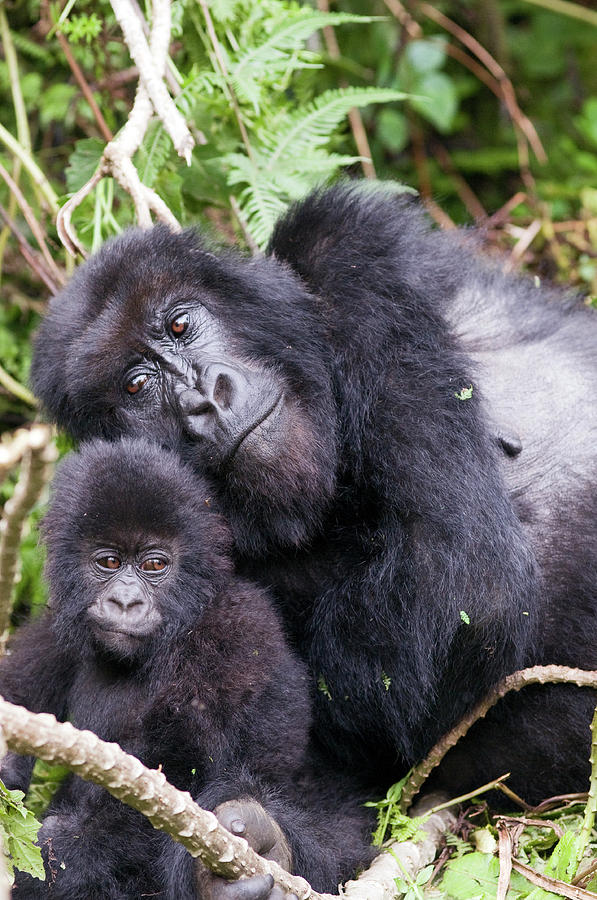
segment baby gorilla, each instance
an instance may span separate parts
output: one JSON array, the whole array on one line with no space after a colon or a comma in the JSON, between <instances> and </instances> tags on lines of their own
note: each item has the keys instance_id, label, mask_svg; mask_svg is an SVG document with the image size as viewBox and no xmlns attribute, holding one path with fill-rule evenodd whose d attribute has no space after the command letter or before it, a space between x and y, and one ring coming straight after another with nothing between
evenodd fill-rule
<instances>
[{"instance_id":1,"label":"baby gorilla","mask_svg":"<svg viewBox=\"0 0 597 900\"><path fill-rule=\"evenodd\" d=\"M368 857L369 816L337 779L311 776L306 770L305 753L310 716L309 687L303 666L287 647L275 612L265 591L235 577L230 560L230 535L225 521L211 508L210 487L172 454L141 441L125 440L115 444L92 442L65 460L56 478L53 500L44 524L50 594L49 608L40 620L21 630L0 668L0 691L5 698L36 711L50 712L123 747L151 767L161 766L169 780L212 810L236 833L245 835L257 850L307 878L317 890L331 890ZM102 788L71 776L53 801L40 831L47 876L45 883L19 873L14 896L27 899L50 896L55 900L126 900L156 893L171 900L282 897L269 878L251 878L232 885L199 869L185 849L153 829L143 816L118 802ZM34 759L9 754L3 762L0 774L9 786L27 789Z\"/></svg>"}]
</instances>

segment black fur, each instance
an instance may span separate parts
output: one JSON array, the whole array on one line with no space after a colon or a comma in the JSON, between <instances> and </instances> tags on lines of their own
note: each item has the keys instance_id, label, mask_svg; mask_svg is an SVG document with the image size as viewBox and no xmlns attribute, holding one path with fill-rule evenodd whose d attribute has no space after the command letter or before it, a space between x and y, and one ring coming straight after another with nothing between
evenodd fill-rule
<instances>
[{"instance_id":1,"label":"black fur","mask_svg":"<svg viewBox=\"0 0 597 900\"><path fill-rule=\"evenodd\" d=\"M377 785L393 781L504 675L529 664L558 662L590 668L597 667L595 601L597 574L595 315L552 290L503 274L498 266L479 258L472 236L431 231L414 201L340 185L311 195L293 207L276 227L267 258L247 261L233 254L213 256L192 231L173 236L163 227L118 237L81 268L53 304L38 336L32 384L52 417L76 436L132 434L155 438L211 473L234 535L240 568L273 588L292 643L328 689L316 698L316 735L329 754ZM586 788L591 693L566 688L529 690L501 706L445 763L442 781L458 792L512 770L511 785L531 802L552 793ZM283 392L283 413L266 432L227 457L216 440L199 438L176 398L176 375L159 361L163 347L184 361L186 344L172 346L164 325L182 302L189 310L207 310L224 335L216 341L212 323L207 341L249 381L256 370L267 390ZM146 394L127 396L124 386L132 361L158 358L157 371ZM187 357L201 395L201 340L193 338ZM511 456L500 437L506 432L523 451Z\"/></svg>"},{"instance_id":2,"label":"black fur","mask_svg":"<svg viewBox=\"0 0 597 900\"><path fill-rule=\"evenodd\" d=\"M141 441L126 440L113 444L97 441L85 446L61 465L44 527L50 595L48 613L19 633L11 654L0 666L0 691L6 699L71 720L76 727L90 729L105 740L116 741L151 767L161 766L169 780L210 808L230 798L253 797L280 823L291 846L295 869L323 890L331 890L368 856L369 818L351 795L333 787L333 780L318 780L306 771L304 760L310 713L305 667L287 649L276 614L264 591L232 575L229 535L224 519L211 509L213 491L173 454ZM155 831L143 817L114 800L106 791L72 776L52 803L41 832L50 886L20 874L14 896L29 898L50 896L56 900L126 900L154 893L177 900L196 897L192 858L182 847ZM91 562L95 549L115 548L123 556L141 553L147 542L167 549L173 561L166 577L152 585L153 600L162 620L132 653L115 652L96 635L88 611L99 593ZM27 789L33 760L10 754L2 765L2 775L11 786Z\"/></svg>"}]
</instances>

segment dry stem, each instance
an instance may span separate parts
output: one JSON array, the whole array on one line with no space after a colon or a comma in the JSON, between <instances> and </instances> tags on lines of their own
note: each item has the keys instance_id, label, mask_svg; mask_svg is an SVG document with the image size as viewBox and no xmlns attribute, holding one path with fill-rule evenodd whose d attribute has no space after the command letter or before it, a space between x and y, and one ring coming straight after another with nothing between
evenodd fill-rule
<instances>
[{"instance_id":1,"label":"dry stem","mask_svg":"<svg viewBox=\"0 0 597 900\"><path fill-rule=\"evenodd\" d=\"M60 238L71 254L81 253L85 257L85 251L78 239L71 220L73 212L104 176L112 176L132 197L138 222L144 229L152 225L151 213L174 230L180 230L180 225L167 206L154 191L142 183L131 159L141 144L154 110L161 119L179 154L189 163L194 140L183 118L168 93L163 81L168 55L171 21L169 0L154 0L152 25L148 44L135 5L129 0L112 0L112 6L123 31L126 43L139 71L139 81L133 107L126 123L116 137L107 144L98 167L91 179L63 206L58 215L56 224Z\"/></svg>"}]
</instances>

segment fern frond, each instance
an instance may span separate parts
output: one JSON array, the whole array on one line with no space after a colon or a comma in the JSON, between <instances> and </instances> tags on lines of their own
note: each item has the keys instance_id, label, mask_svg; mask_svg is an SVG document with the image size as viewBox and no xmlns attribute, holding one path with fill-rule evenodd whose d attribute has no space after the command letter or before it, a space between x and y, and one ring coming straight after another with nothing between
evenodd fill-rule
<instances>
[{"instance_id":1,"label":"fern frond","mask_svg":"<svg viewBox=\"0 0 597 900\"><path fill-rule=\"evenodd\" d=\"M275 26L263 42L248 49L232 62L229 69L229 76L238 97L257 105L264 81L284 72L289 65L293 68L302 68L314 64L301 59L298 51L304 50L304 42L316 31L320 28L354 22L364 23L373 21L377 18L345 13L327 13L302 7L286 16L282 22Z\"/></svg>"},{"instance_id":2,"label":"fern frond","mask_svg":"<svg viewBox=\"0 0 597 900\"><path fill-rule=\"evenodd\" d=\"M276 166L284 164L291 158L299 159L313 149L325 145L333 132L352 107L365 107L372 103L392 102L405 99L408 95L403 92L379 88L360 88L351 87L326 91L312 102L289 116L287 122L277 127L275 131L262 132L260 136L263 145L268 152L267 168L271 172Z\"/></svg>"},{"instance_id":3,"label":"fern frond","mask_svg":"<svg viewBox=\"0 0 597 900\"><path fill-rule=\"evenodd\" d=\"M237 196L241 212L256 243L262 248L266 245L276 220L285 209L287 204L279 186L265 174L257 156L254 162L241 154L230 153L224 157L223 162L230 167L227 183L231 186L242 184L248 185Z\"/></svg>"},{"instance_id":4,"label":"fern frond","mask_svg":"<svg viewBox=\"0 0 597 900\"><path fill-rule=\"evenodd\" d=\"M192 119L194 110L197 103L205 100L206 96L211 96L217 88L221 92L225 86L225 81L219 73L207 70L202 70L198 74L194 73L191 78L187 79L183 84L180 92L175 99L176 105L181 112L187 119Z\"/></svg>"},{"instance_id":5,"label":"fern frond","mask_svg":"<svg viewBox=\"0 0 597 900\"><path fill-rule=\"evenodd\" d=\"M137 155L137 164L141 181L149 187L153 187L156 179L170 155L172 143L161 122L155 121L150 124L146 135Z\"/></svg>"}]
</instances>

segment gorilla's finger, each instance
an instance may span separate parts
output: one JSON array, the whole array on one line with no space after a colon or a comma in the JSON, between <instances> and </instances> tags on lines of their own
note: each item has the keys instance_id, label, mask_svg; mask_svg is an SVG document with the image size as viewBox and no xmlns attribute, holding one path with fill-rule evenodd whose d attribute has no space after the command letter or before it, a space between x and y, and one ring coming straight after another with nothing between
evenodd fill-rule
<instances>
[{"instance_id":1,"label":"gorilla's finger","mask_svg":"<svg viewBox=\"0 0 597 900\"><path fill-rule=\"evenodd\" d=\"M291 863L291 855L289 847L283 832L278 824L256 800L250 799L239 799L222 803L215 810L215 814L222 825L235 835L244 837L252 848L258 853L268 859L274 860L286 869L290 869Z\"/></svg>"},{"instance_id":2,"label":"gorilla's finger","mask_svg":"<svg viewBox=\"0 0 597 900\"><path fill-rule=\"evenodd\" d=\"M270 875L246 877L233 882L227 882L221 879L214 879L211 885L210 900L283 900L283 893L276 893L279 889L274 887L274 878Z\"/></svg>"}]
</instances>

